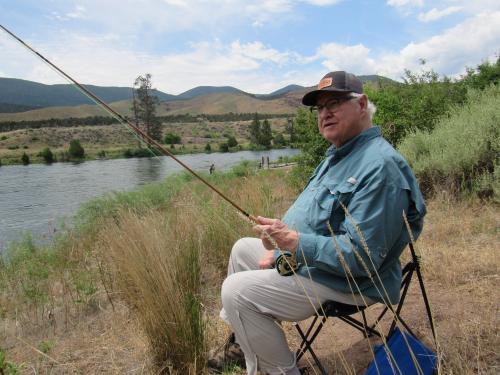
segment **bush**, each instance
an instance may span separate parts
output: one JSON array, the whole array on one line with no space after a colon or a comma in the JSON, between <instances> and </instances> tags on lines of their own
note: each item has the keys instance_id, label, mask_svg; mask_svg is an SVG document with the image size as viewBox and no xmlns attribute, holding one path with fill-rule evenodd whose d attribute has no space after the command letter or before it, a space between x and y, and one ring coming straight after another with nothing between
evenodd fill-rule
<instances>
[{"instance_id":1,"label":"bush","mask_svg":"<svg viewBox=\"0 0 500 375\"><path fill-rule=\"evenodd\" d=\"M27 165L30 164L30 160L29 156L25 153L24 152L21 158L21 161L23 165Z\"/></svg>"},{"instance_id":2,"label":"bush","mask_svg":"<svg viewBox=\"0 0 500 375\"><path fill-rule=\"evenodd\" d=\"M227 139L227 143L229 148L237 147L238 143L235 137L233 136L228 136Z\"/></svg>"},{"instance_id":3,"label":"bush","mask_svg":"<svg viewBox=\"0 0 500 375\"><path fill-rule=\"evenodd\" d=\"M428 193L434 191L437 187L455 192L489 188L491 196L495 190L498 197L499 181L500 130L499 126L500 114L500 86L492 85L483 91L475 90L470 90L467 95L467 102L465 106L453 106L449 116L442 117L432 132L418 130L410 134L401 144L399 148L401 152L408 160L419 179L423 190Z\"/></svg>"},{"instance_id":4,"label":"bush","mask_svg":"<svg viewBox=\"0 0 500 375\"><path fill-rule=\"evenodd\" d=\"M286 145L286 141L283 135L284 134L279 133L275 135L273 139L273 144L276 146L281 147Z\"/></svg>"},{"instance_id":5,"label":"bush","mask_svg":"<svg viewBox=\"0 0 500 375\"><path fill-rule=\"evenodd\" d=\"M79 159L84 158L85 154L84 148L81 145L79 140L71 140L68 151L68 153L70 157Z\"/></svg>"},{"instance_id":6,"label":"bush","mask_svg":"<svg viewBox=\"0 0 500 375\"><path fill-rule=\"evenodd\" d=\"M134 157L138 158L147 157L151 157L155 156L154 152L147 148L139 148L137 149L127 149L123 152L123 156L126 158L130 158Z\"/></svg>"},{"instance_id":7,"label":"bush","mask_svg":"<svg viewBox=\"0 0 500 375\"><path fill-rule=\"evenodd\" d=\"M181 142L181 138L179 135L172 133L167 133L164 138L164 143L167 144L173 145L174 144L180 144Z\"/></svg>"},{"instance_id":8,"label":"bush","mask_svg":"<svg viewBox=\"0 0 500 375\"><path fill-rule=\"evenodd\" d=\"M384 137L394 145L399 144L407 134L418 129L431 131L438 119L448 111L451 105L464 102L466 91L464 86L453 82L444 76L441 80L436 72L428 71L417 74L407 71L404 84L388 84L379 89L371 89L368 85L366 89L367 95L377 107L373 122L381 126Z\"/></svg>"},{"instance_id":9,"label":"bush","mask_svg":"<svg viewBox=\"0 0 500 375\"><path fill-rule=\"evenodd\" d=\"M205 147L205 151L207 152L211 152L212 151L210 143L207 143Z\"/></svg>"},{"instance_id":10,"label":"bush","mask_svg":"<svg viewBox=\"0 0 500 375\"><path fill-rule=\"evenodd\" d=\"M325 156L326 151L330 144L319 134L316 116L306 109L299 109L296 117L294 121L294 130L298 140L293 146L300 148L302 152L298 161L300 168L305 175L309 175Z\"/></svg>"},{"instance_id":11,"label":"bush","mask_svg":"<svg viewBox=\"0 0 500 375\"><path fill-rule=\"evenodd\" d=\"M54 156L50 148L47 147L43 149L38 155L43 158L46 163L49 164L53 162L54 162Z\"/></svg>"},{"instance_id":12,"label":"bush","mask_svg":"<svg viewBox=\"0 0 500 375\"><path fill-rule=\"evenodd\" d=\"M229 151L229 147L228 143L224 142L224 143L219 144L219 148L220 152L227 152Z\"/></svg>"}]
</instances>

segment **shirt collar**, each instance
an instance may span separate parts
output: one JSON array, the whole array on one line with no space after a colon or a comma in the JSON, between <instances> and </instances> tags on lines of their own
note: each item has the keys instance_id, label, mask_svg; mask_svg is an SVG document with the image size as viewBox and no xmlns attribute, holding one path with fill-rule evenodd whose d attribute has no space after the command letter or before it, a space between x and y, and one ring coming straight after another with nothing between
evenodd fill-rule
<instances>
[{"instance_id":1,"label":"shirt collar","mask_svg":"<svg viewBox=\"0 0 500 375\"><path fill-rule=\"evenodd\" d=\"M354 148L358 147L368 141L381 135L380 127L374 126L365 130L350 140L342 146L338 148L332 145L327 149L326 154L327 157L331 156L342 157L346 155L351 152Z\"/></svg>"}]
</instances>

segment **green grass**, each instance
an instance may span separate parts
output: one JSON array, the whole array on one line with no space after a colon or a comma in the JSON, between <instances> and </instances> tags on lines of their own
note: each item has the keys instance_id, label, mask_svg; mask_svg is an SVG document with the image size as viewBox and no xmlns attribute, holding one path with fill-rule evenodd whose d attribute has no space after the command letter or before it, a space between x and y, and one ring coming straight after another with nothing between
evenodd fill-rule
<instances>
[{"instance_id":1,"label":"green grass","mask_svg":"<svg viewBox=\"0 0 500 375\"><path fill-rule=\"evenodd\" d=\"M452 108L449 116L440 119L432 132L417 131L409 135L402 143L399 148L402 154L407 158L418 178L423 189L427 192L432 192L440 189L455 192L468 192L473 191L483 194L493 196L498 200L500 196L500 159L500 85L491 86L482 91L471 90L468 94L466 105Z\"/></svg>"}]
</instances>

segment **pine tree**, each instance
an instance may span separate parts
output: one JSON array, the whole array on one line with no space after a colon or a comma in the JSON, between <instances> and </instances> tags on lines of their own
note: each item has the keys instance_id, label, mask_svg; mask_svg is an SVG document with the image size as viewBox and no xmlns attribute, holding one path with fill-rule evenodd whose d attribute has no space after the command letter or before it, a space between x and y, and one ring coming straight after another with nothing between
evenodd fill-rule
<instances>
[{"instance_id":1,"label":"pine tree","mask_svg":"<svg viewBox=\"0 0 500 375\"><path fill-rule=\"evenodd\" d=\"M273 139L271 128L269 121L265 118L262 125L260 137L259 144L267 148L270 148L272 139Z\"/></svg>"},{"instance_id":2,"label":"pine tree","mask_svg":"<svg viewBox=\"0 0 500 375\"><path fill-rule=\"evenodd\" d=\"M261 124L257 113L254 113L254 118L250 126L250 142L256 145L260 144L261 130Z\"/></svg>"},{"instance_id":3,"label":"pine tree","mask_svg":"<svg viewBox=\"0 0 500 375\"><path fill-rule=\"evenodd\" d=\"M157 141L161 141L161 124L156 115L156 107L159 103L159 99L152 94L152 90L151 74L148 73L144 76L138 76L134 82L132 110L134 114L136 124L143 127L146 134L150 137Z\"/></svg>"}]
</instances>

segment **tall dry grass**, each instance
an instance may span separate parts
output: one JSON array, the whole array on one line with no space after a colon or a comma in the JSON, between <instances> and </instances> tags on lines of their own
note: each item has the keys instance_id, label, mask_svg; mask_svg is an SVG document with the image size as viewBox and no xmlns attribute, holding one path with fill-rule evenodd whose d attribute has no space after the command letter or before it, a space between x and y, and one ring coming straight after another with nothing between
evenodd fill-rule
<instances>
[{"instance_id":1,"label":"tall dry grass","mask_svg":"<svg viewBox=\"0 0 500 375\"><path fill-rule=\"evenodd\" d=\"M458 201L445 196L440 196L429 202L426 226L417 246L422 255L425 281L430 289L443 357L444 371L448 374L496 374L500 369L500 313L500 217L498 205L464 200Z\"/></svg>"},{"instance_id":2,"label":"tall dry grass","mask_svg":"<svg viewBox=\"0 0 500 375\"><path fill-rule=\"evenodd\" d=\"M192 183L189 190L183 191L161 210L152 210L146 214L130 210L122 210L100 224L103 229L98 237L98 244L95 248L95 255L105 260L112 275L107 290L119 291L120 298L133 308L148 338L155 361L162 370L170 374L200 373L205 371L206 355L209 341L224 339L217 326L206 327L217 314L219 307L219 289L226 272L228 255L233 243L241 236L249 234L251 227L231 206L197 183ZM268 181L251 177L249 168L239 179L215 175L213 183L228 186L224 191L252 213L267 214L279 210L287 191L286 186L277 189L277 194L271 187L279 181L279 175L267 173ZM233 182L227 185L228 178Z\"/></svg>"}]
</instances>

